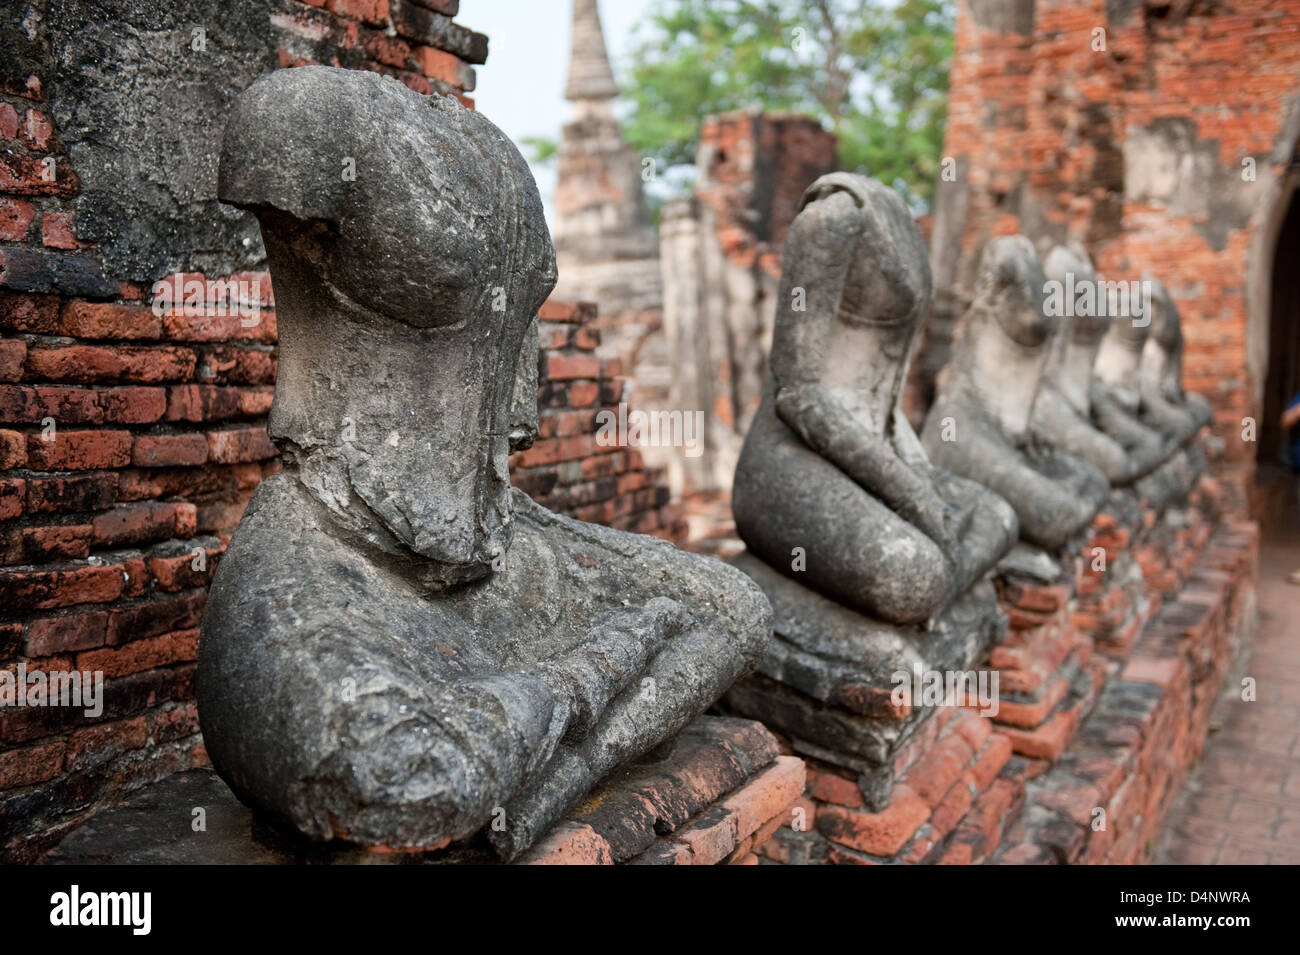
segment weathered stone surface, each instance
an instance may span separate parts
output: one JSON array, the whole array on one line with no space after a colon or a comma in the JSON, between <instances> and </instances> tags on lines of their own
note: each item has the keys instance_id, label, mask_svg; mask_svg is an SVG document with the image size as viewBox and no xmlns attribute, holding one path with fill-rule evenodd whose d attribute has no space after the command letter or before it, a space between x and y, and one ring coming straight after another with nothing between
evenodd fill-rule
<instances>
[{"instance_id":1,"label":"weathered stone surface","mask_svg":"<svg viewBox=\"0 0 1300 955\"><path fill-rule=\"evenodd\" d=\"M1179 444L1185 444L1211 420L1210 405L1202 396L1184 391L1182 383L1184 344L1180 314L1166 287L1158 280L1147 277L1152 289L1151 334L1144 345L1138 369L1138 385L1141 396L1144 420Z\"/></svg>"},{"instance_id":2,"label":"weathered stone surface","mask_svg":"<svg viewBox=\"0 0 1300 955\"><path fill-rule=\"evenodd\" d=\"M1081 245L1054 247L1044 262L1044 275L1061 289L1061 302L1067 309L1057 342L1047 361L1040 389L1034 400L1031 428L1034 435L1048 445L1099 468L1113 486L1126 485L1150 472L1164 459L1159 443L1138 443L1127 449L1119 440L1099 429L1092 419L1092 390L1093 370L1102 341L1113 320L1103 285ZM1066 293L1078 291L1073 301L1065 301Z\"/></svg>"},{"instance_id":3,"label":"weathered stone surface","mask_svg":"<svg viewBox=\"0 0 1300 955\"><path fill-rule=\"evenodd\" d=\"M1105 475L1091 465L1043 445L1033 437L1029 422L1059 321L1046 313L1043 300L1044 275L1031 243L1021 236L995 238L986 249L974 298L964 317L960 343L922 430L922 443L936 464L976 481L1005 498L1015 509L1024 541L1055 551L1087 526L1110 490Z\"/></svg>"},{"instance_id":4,"label":"weathered stone surface","mask_svg":"<svg viewBox=\"0 0 1300 955\"><path fill-rule=\"evenodd\" d=\"M1116 488L1129 486L1158 513L1187 494L1206 465L1202 452L1185 446L1209 419L1209 404L1198 396L1183 392L1181 381L1182 338L1177 310L1162 283L1149 278L1152 300L1142 303L1141 314L1114 316L1106 282L1096 275L1082 247L1055 247L1048 256L1045 277L1092 297L1076 300L1073 317L1067 317L1045 366L1043 380L1033 404L1031 430L1035 439L1099 468Z\"/></svg>"},{"instance_id":5,"label":"weathered stone surface","mask_svg":"<svg viewBox=\"0 0 1300 955\"><path fill-rule=\"evenodd\" d=\"M736 712L753 715L784 734L796 751L859 773L864 794L887 801L892 778L891 757L932 712L917 701L898 708L891 699L898 673L965 671L1005 633L1005 620L998 614L992 585L982 579L957 598L926 627L895 625L865 617L783 576L747 552L732 561L758 582L772 602L775 634L764 650L757 674L740 681L725 697L726 705Z\"/></svg>"},{"instance_id":6,"label":"weathered stone surface","mask_svg":"<svg viewBox=\"0 0 1300 955\"><path fill-rule=\"evenodd\" d=\"M77 237L99 245L107 278L153 281L170 271L193 269L224 276L258 260L261 255L254 218L217 202L217 141L234 97L259 75L276 67L276 38L268 26L272 15L295 9L292 0L228 0L217 9L206 0L180 0L163 4L143 0L38 0L7 6L0 18L0 47L14 54L4 65L4 79L21 84L32 74L43 78L52 110L50 118L67 156L57 156L58 165L74 169L82 184L76 207ZM115 294L115 281L106 288L69 289L69 281L58 275L52 288L99 296Z\"/></svg>"},{"instance_id":7,"label":"weathered stone surface","mask_svg":"<svg viewBox=\"0 0 1300 955\"><path fill-rule=\"evenodd\" d=\"M1133 461L1146 468L1133 485L1138 494L1159 513L1188 492L1206 464L1200 450L1184 447L1209 419L1208 403L1183 391L1181 384L1182 337L1177 311L1162 284L1152 281L1152 300L1147 306L1147 321L1122 320L1113 322L1104 336L1095 363L1091 394L1093 419L1100 429L1120 443Z\"/></svg>"},{"instance_id":8,"label":"weathered stone surface","mask_svg":"<svg viewBox=\"0 0 1300 955\"><path fill-rule=\"evenodd\" d=\"M775 634L764 651L759 673L734 686L725 705L779 730L796 751L853 771L868 805L887 805L893 782L895 753L932 711L920 702L898 704L892 697L899 673L966 670L1003 631L993 589L984 577L1016 539L1017 519L1010 505L982 487L931 465L899 406L911 343L929 304L930 270L919 235L900 198L879 183L853 174L824 175L811 186L787 236L768 383L737 467L733 499L737 528L750 549L732 561L758 582L773 603Z\"/></svg>"},{"instance_id":9,"label":"weathered stone surface","mask_svg":"<svg viewBox=\"0 0 1300 955\"><path fill-rule=\"evenodd\" d=\"M258 215L276 288L281 353L269 430L284 458L284 470L260 485L217 573L204 620L198 683L202 729L215 768L243 800L311 837L398 849L434 848L470 836L495 818L485 835L504 858L526 849L607 774L673 737L753 664L770 631L770 608L756 586L732 568L649 539L552 515L509 487L506 455L535 429L535 408L515 394L519 363L537 363L527 332L555 279L554 258L535 185L516 149L490 122L446 97L427 98L373 74L309 66L266 76L240 97L223 143L220 195Z\"/></svg>"},{"instance_id":10,"label":"weathered stone surface","mask_svg":"<svg viewBox=\"0 0 1300 955\"><path fill-rule=\"evenodd\" d=\"M713 864L727 855L754 848L778 824L789 821L788 809L802 790L805 777L801 759L779 755L775 739L760 724L744 720L700 716L684 730L670 749L635 762L604 779L579 807L554 826L531 849L516 860L521 864L577 865L640 864ZM362 848L337 840L321 845L242 806L224 782L210 769L176 773L78 825L42 860L48 864L490 864L498 861L482 833L441 850L429 852L396 852Z\"/></svg>"},{"instance_id":11,"label":"weathered stone surface","mask_svg":"<svg viewBox=\"0 0 1300 955\"><path fill-rule=\"evenodd\" d=\"M841 603L884 620L906 624L929 619L988 570L1016 538L1016 518L1005 502L972 482L933 468L899 406L909 348L929 304L930 272L924 247L902 201L888 188L859 176L832 173L812 184L787 238L768 385L738 462L733 497L737 530L752 552L771 565Z\"/></svg>"},{"instance_id":12,"label":"weathered stone surface","mask_svg":"<svg viewBox=\"0 0 1300 955\"><path fill-rule=\"evenodd\" d=\"M1101 429L1124 445L1131 455L1164 462L1174 450L1172 442L1140 420L1141 394L1138 385L1138 372L1142 354L1151 329L1151 323L1123 320L1112 323L1103 337L1095 362L1091 401L1094 419Z\"/></svg>"}]
</instances>

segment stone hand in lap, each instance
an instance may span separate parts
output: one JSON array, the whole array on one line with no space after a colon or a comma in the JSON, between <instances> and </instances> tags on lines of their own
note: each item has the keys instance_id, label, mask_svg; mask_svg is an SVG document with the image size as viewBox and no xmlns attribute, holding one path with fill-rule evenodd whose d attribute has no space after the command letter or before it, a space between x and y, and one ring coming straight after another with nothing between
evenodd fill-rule
<instances>
[{"instance_id":1,"label":"stone hand in lap","mask_svg":"<svg viewBox=\"0 0 1300 955\"><path fill-rule=\"evenodd\" d=\"M505 858L526 849L607 773L667 741L753 666L770 631L770 608L760 590L737 570L656 540L555 516L509 486L508 454L529 444L536 428L536 312L555 282L554 256L535 184L517 150L489 121L448 98L422 96L372 73L309 66L275 73L255 83L239 100L223 144L219 195L259 217L277 301L281 353L270 427L285 468L259 486L215 577L203 624L197 687L202 727L213 765L241 798L312 837L402 848L434 848L483 829Z\"/></svg>"},{"instance_id":2,"label":"stone hand in lap","mask_svg":"<svg viewBox=\"0 0 1300 955\"><path fill-rule=\"evenodd\" d=\"M1034 401L1031 428L1034 435L1048 445L1097 467L1113 485L1124 486L1149 472L1161 462L1166 454L1159 441L1129 447L1100 429L1093 421L1092 392L1093 370L1102 341L1113 319L1105 291L1086 253L1080 245L1055 246L1044 261L1044 274L1060 291L1063 318L1056 343L1047 360L1040 389ZM1077 296L1073 302L1063 301L1072 288Z\"/></svg>"},{"instance_id":3,"label":"stone hand in lap","mask_svg":"<svg viewBox=\"0 0 1300 955\"><path fill-rule=\"evenodd\" d=\"M1016 518L1006 503L979 485L933 467L899 407L910 346L927 310L932 284L927 254L906 207L891 189L864 177L840 173L822 177L809 188L787 236L768 381L737 466L732 504L738 532L750 550L773 567L789 571L797 547L807 556L806 567L792 577L848 606L893 624L926 621L985 573L1016 539Z\"/></svg>"},{"instance_id":4,"label":"stone hand in lap","mask_svg":"<svg viewBox=\"0 0 1300 955\"><path fill-rule=\"evenodd\" d=\"M1031 244L1022 236L994 238L982 257L974 299L965 314L954 359L940 381L938 394L922 430L922 441L933 462L980 483L1011 503L1019 519L1021 536L1026 542L1055 551L1090 522L1109 491L1109 482L1095 466L1042 445L1030 436L1030 419L1058 319L1046 315L1043 298L1044 274Z\"/></svg>"}]
</instances>

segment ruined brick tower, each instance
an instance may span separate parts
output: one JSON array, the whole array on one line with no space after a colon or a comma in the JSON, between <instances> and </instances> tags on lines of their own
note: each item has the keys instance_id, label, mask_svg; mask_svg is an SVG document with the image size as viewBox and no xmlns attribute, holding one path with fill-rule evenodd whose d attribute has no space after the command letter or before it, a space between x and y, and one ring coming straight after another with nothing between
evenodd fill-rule
<instances>
[{"instance_id":1,"label":"ruined brick tower","mask_svg":"<svg viewBox=\"0 0 1300 955\"><path fill-rule=\"evenodd\" d=\"M788 113L766 113L752 109L708 117L701 128L696 162L698 178L692 195L664 203L661 225L661 251L665 294L664 333L672 379L668 400L669 407L704 410L706 454L698 458L665 460L672 491L685 497L720 492L728 496L742 440L758 404L766 374L786 230L798 212L804 190L821 175L836 169L836 139L814 118Z\"/></svg>"},{"instance_id":2,"label":"ruined brick tower","mask_svg":"<svg viewBox=\"0 0 1300 955\"><path fill-rule=\"evenodd\" d=\"M573 119L564 126L558 153L558 180L555 199L556 217L554 235L559 275L556 297L599 302L601 313L612 321L626 313L659 308L662 299L656 235L649 219L642 187L642 163L624 140L612 106L618 92L608 58L596 0L574 0L571 59L565 96L573 105Z\"/></svg>"}]
</instances>

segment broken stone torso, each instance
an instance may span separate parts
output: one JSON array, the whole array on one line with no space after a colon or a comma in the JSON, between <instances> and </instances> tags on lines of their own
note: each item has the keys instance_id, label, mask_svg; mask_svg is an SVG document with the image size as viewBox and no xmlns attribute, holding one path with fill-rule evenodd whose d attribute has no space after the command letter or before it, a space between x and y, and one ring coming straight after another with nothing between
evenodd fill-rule
<instances>
[{"instance_id":1,"label":"broken stone torso","mask_svg":"<svg viewBox=\"0 0 1300 955\"><path fill-rule=\"evenodd\" d=\"M1151 315L1151 333L1142 350L1137 375L1144 420L1167 435L1175 444L1184 445L1209 422L1211 415L1209 404L1201 395L1184 391L1182 380L1184 342L1179 311L1162 282L1147 278L1152 290Z\"/></svg>"},{"instance_id":2,"label":"broken stone torso","mask_svg":"<svg viewBox=\"0 0 1300 955\"><path fill-rule=\"evenodd\" d=\"M515 147L481 115L366 72L307 67L270 74L243 93L227 131L220 169L220 197L258 215L276 290L281 360L269 428L286 466L259 486L215 577L203 622L198 681L199 716L212 764L240 798L313 838L425 850L484 831L502 857L511 858L536 841L603 776L669 740L755 663L770 630L770 608L758 588L737 570L658 541L553 515L508 485L507 454L530 443L536 427L536 311L555 282L554 259L535 185ZM341 178L343 159L354 157L355 180Z\"/></svg>"},{"instance_id":3,"label":"broken stone torso","mask_svg":"<svg viewBox=\"0 0 1300 955\"><path fill-rule=\"evenodd\" d=\"M832 174L813 183L788 234L768 381L759 410L744 443L733 487L733 507L738 533L757 557L839 602L881 620L903 624L926 621L988 570L1015 537L1015 518L1005 503L975 484L933 467L898 406L911 342L923 318L930 291L929 260L905 208L892 190L859 176ZM802 553L807 566L794 567Z\"/></svg>"},{"instance_id":4,"label":"broken stone torso","mask_svg":"<svg viewBox=\"0 0 1300 955\"><path fill-rule=\"evenodd\" d=\"M988 571L1016 540L1016 517L1011 507L988 489L932 466L898 406L910 345L928 306L931 282L926 251L906 208L893 191L861 176L833 173L812 184L787 236L769 376L760 408L745 440L734 480L733 507L738 531L749 548L732 562L758 581L774 606L774 632L755 675L740 681L726 696L726 705L781 731L796 751L855 772L868 805L878 811L888 804L893 782L893 755L926 716L927 708L889 706L898 673L966 670L1002 631Z\"/></svg>"},{"instance_id":5,"label":"broken stone torso","mask_svg":"<svg viewBox=\"0 0 1300 955\"><path fill-rule=\"evenodd\" d=\"M1021 236L996 238L984 252L975 296L963 319L960 342L922 430L922 441L933 462L982 484L1007 500L1016 509L1023 541L1056 552L1089 524L1109 490L1109 482L1096 467L1043 445L1031 437L1030 420L1045 363L1049 356L1055 319L1045 314L1043 303L1044 276L1031 244Z\"/></svg>"},{"instance_id":6,"label":"broken stone torso","mask_svg":"<svg viewBox=\"0 0 1300 955\"><path fill-rule=\"evenodd\" d=\"M1045 277L1062 289L1076 289L1080 294L1063 317L1056 346L1050 350L1039 391L1034 400L1031 426L1034 436L1050 446L1099 468L1113 486L1125 486L1154 469L1163 459L1163 448L1157 443L1126 446L1102 430L1093 422L1092 393L1093 368L1103 339L1114 317L1101 297L1098 278L1083 248L1058 246L1051 250L1044 264ZM1082 294L1091 289L1091 297Z\"/></svg>"},{"instance_id":7,"label":"broken stone torso","mask_svg":"<svg viewBox=\"0 0 1300 955\"><path fill-rule=\"evenodd\" d=\"M1181 315L1163 283L1148 278L1152 289L1151 332L1143 349L1137 372L1143 420L1166 437L1171 444L1180 449L1170 457L1168 469L1173 472L1176 490L1173 496L1182 499L1194 485L1198 477L1208 469L1208 459L1197 438L1213 416L1210 405L1201 395L1184 390L1182 383L1184 340L1181 329Z\"/></svg>"},{"instance_id":8,"label":"broken stone torso","mask_svg":"<svg viewBox=\"0 0 1300 955\"><path fill-rule=\"evenodd\" d=\"M1133 488L1145 502L1159 512L1189 489L1196 476L1197 464L1181 446L1191 435L1188 421L1180 415L1154 414L1144 403L1144 389L1150 394L1150 384L1144 386L1142 366L1160 310L1157 301L1147 303L1146 314L1150 320L1136 320L1132 317L1124 317L1112 322L1102 340L1095 364L1091 395L1094 419L1099 428L1123 445L1131 459L1142 462L1146 470L1134 483Z\"/></svg>"}]
</instances>

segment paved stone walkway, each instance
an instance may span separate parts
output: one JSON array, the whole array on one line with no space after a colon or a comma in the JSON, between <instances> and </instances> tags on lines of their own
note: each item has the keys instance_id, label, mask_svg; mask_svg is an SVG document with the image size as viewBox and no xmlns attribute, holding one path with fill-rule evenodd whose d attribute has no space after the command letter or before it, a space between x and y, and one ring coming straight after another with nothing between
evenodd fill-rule
<instances>
[{"instance_id":1,"label":"paved stone walkway","mask_svg":"<svg viewBox=\"0 0 1300 955\"><path fill-rule=\"evenodd\" d=\"M1293 518L1280 526L1263 524L1258 585L1260 627L1247 663L1236 676L1236 688L1218 701L1206 750L1178 805L1172 810L1156 861L1165 864L1300 864L1300 588L1286 583L1287 573L1300 567L1300 523ZM1244 675L1256 680L1256 702L1241 701L1240 679Z\"/></svg>"}]
</instances>

